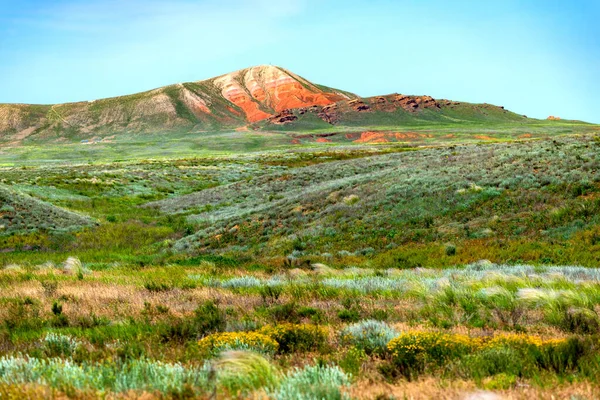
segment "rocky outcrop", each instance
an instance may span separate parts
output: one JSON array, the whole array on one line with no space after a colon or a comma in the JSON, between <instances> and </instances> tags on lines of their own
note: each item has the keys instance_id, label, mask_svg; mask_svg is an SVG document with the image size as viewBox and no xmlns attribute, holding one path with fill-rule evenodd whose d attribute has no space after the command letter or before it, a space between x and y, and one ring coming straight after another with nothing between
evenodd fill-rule
<instances>
[{"instance_id":1,"label":"rocky outcrop","mask_svg":"<svg viewBox=\"0 0 600 400\"><path fill-rule=\"evenodd\" d=\"M309 107L304 107L293 110L286 110L286 117L279 115L269 119L269 122L276 124L284 124L296 121L299 118L292 118L293 111L299 115L303 115L307 113L315 113L319 118L328 123L334 125L338 123L349 113L368 113L376 111L391 112L402 110L413 113L417 113L425 109L440 109L441 106L439 102L430 96L410 96L398 94L381 96L366 98L359 98L341 101L323 106L316 105Z\"/></svg>"}]
</instances>

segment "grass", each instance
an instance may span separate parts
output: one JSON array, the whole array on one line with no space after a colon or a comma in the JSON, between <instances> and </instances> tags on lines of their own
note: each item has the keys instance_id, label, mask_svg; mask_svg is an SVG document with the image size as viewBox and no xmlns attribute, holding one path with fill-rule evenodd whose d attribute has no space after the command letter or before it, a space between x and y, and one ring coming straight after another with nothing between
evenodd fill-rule
<instances>
[{"instance_id":1,"label":"grass","mask_svg":"<svg viewBox=\"0 0 600 400\"><path fill-rule=\"evenodd\" d=\"M239 134L215 134L215 142L204 147L199 138L181 135L166 156L142 160L147 154L158 154L170 145L150 135L145 149L141 137L130 136L130 142L88 147L84 156L69 153L71 146L50 148L46 160L34 161L35 153L18 147L1 154L3 191L11 203L0 213L33 221L32 229L14 229L0 233L0 397L97 397L200 398L313 398L316 392L326 399L374 398L388 391L401 396L443 397L445 389L459 397L482 389L517 398L548 396L552 388L563 394L598 397L600 310L600 255L598 141L593 134L512 141L527 128L543 136L569 127L558 124L544 134L545 123L512 130L498 127L497 142L475 143L460 136L446 140L450 125L418 143L356 144L316 144L308 131L298 147L290 148L286 133L251 134L227 149L227 140L237 141ZM58 224L40 230L44 218L57 215L97 224ZM223 153L207 155L222 144ZM268 150L260 146L275 137Z\"/></svg>"}]
</instances>

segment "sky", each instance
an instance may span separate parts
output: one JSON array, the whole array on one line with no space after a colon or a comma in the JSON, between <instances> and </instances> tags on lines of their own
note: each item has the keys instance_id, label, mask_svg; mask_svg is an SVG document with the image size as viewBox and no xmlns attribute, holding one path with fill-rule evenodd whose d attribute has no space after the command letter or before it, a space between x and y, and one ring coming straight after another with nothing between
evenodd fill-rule
<instances>
[{"instance_id":1,"label":"sky","mask_svg":"<svg viewBox=\"0 0 600 400\"><path fill-rule=\"evenodd\" d=\"M95 99L139 92L174 83L201 80L254 65L269 64L281 66L314 82L368 96L395 93L424 95L461 101L492 103L531 117L544 118L551 115L600 123L600 0L512 0L492 1L468 0L270 0L0 0L0 103L57 103Z\"/></svg>"}]
</instances>

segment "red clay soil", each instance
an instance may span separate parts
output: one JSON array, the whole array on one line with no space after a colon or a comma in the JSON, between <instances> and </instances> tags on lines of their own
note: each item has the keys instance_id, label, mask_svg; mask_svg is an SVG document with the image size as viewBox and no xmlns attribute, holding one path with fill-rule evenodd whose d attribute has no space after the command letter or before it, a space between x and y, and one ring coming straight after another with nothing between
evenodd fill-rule
<instances>
[{"instance_id":1,"label":"red clay soil","mask_svg":"<svg viewBox=\"0 0 600 400\"><path fill-rule=\"evenodd\" d=\"M286 110L315 106L323 106L332 104L338 101L346 100L349 98L342 94L326 92L299 77L273 66L259 66L225 75L215 79L214 83L220 88L223 97L243 110L248 121L252 123L269 118ZM291 116L287 115L285 119L275 118L270 122L281 124L293 120Z\"/></svg>"},{"instance_id":2,"label":"red clay soil","mask_svg":"<svg viewBox=\"0 0 600 400\"><path fill-rule=\"evenodd\" d=\"M240 88L230 86L223 89L223 96L230 101L243 110L246 115L247 120L250 122L256 122L271 117L272 115L263 111L259 108L259 104L254 101L247 93Z\"/></svg>"},{"instance_id":3,"label":"red clay soil","mask_svg":"<svg viewBox=\"0 0 600 400\"><path fill-rule=\"evenodd\" d=\"M368 131L366 132L362 132L360 138L356 140L354 140L354 142L359 143L385 143L390 141L386 138L387 134L382 132L376 132Z\"/></svg>"},{"instance_id":4,"label":"red clay soil","mask_svg":"<svg viewBox=\"0 0 600 400\"><path fill-rule=\"evenodd\" d=\"M348 99L340 94L324 92L316 87L307 88L298 81L299 77L292 76L279 68L268 66L249 68L244 77L245 85L253 98L259 102L276 111L280 112L284 110L316 105L321 106L331 104L335 102Z\"/></svg>"},{"instance_id":5,"label":"red clay soil","mask_svg":"<svg viewBox=\"0 0 600 400\"><path fill-rule=\"evenodd\" d=\"M477 135L475 136L474 137L481 140L493 140L495 139L491 137L486 135Z\"/></svg>"},{"instance_id":6,"label":"red clay soil","mask_svg":"<svg viewBox=\"0 0 600 400\"><path fill-rule=\"evenodd\" d=\"M434 136L430 134L411 132L383 132L367 131L361 133L358 139L355 134L346 134L346 139L355 139L354 142L359 143L384 143L392 141L400 141L409 139L416 140L426 138L430 138Z\"/></svg>"}]
</instances>

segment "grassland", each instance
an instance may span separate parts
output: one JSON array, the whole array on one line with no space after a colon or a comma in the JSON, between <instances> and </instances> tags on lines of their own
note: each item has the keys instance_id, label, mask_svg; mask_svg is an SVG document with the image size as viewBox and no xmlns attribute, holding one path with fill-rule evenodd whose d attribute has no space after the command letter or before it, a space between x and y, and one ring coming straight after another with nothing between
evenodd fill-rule
<instances>
[{"instance_id":1,"label":"grassland","mask_svg":"<svg viewBox=\"0 0 600 400\"><path fill-rule=\"evenodd\" d=\"M119 140L91 145L71 144L1 149L0 178L11 198L25 199L32 204L22 215L45 215L41 206L95 223L84 227L33 223L0 234L0 398L222 398L325 399L460 398L486 390L508 398L599 398L600 371L600 143L593 125L563 122L524 126L431 126L412 129L432 135L387 143L352 143L343 131L331 136L332 143L317 143L318 132L182 134L167 140L158 136L123 136Z\"/></svg>"}]
</instances>

